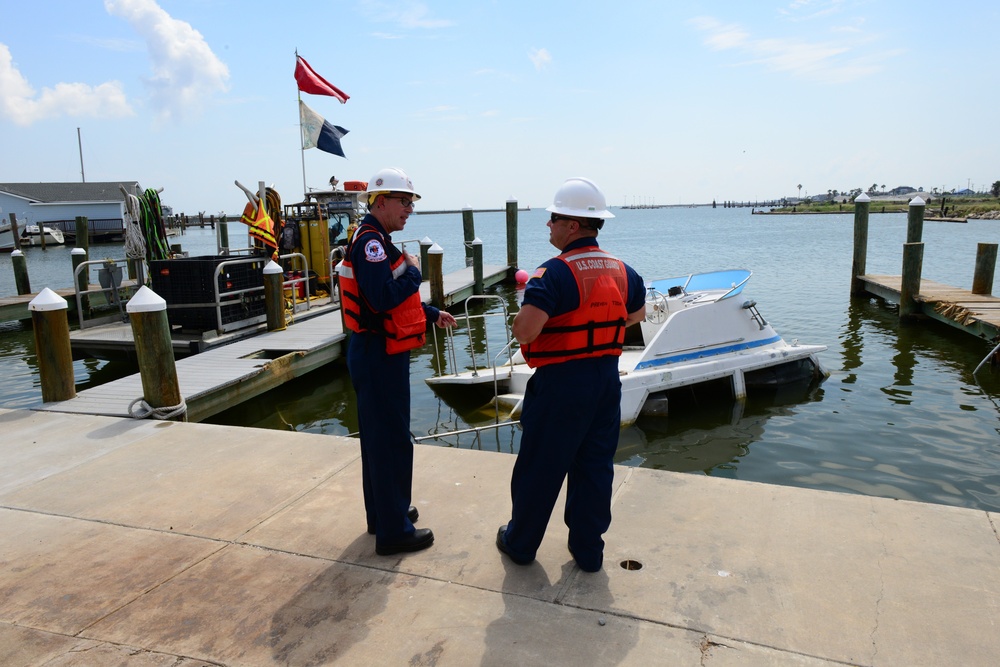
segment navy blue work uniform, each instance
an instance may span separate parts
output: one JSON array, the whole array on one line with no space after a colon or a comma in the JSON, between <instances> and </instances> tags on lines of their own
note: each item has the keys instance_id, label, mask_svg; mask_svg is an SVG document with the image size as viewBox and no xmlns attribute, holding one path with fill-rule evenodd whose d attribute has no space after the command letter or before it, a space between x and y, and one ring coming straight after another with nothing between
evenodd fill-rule
<instances>
[{"instance_id":1,"label":"navy blue work uniform","mask_svg":"<svg viewBox=\"0 0 1000 667\"><path fill-rule=\"evenodd\" d=\"M610 526L613 477L613 459L619 439L621 388L617 356L609 355L554 363L536 368L527 385L520 421L523 431L511 481L512 515L502 540L514 561L526 563L535 558L563 482L567 479L567 495L564 520L569 529L569 549L581 568L587 571L598 571L603 563L604 534ZM553 258L546 261L528 282L522 303L537 307L552 317L580 308L580 294L573 273L561 259ZM628 292L625 299L627 313L644 308L645 290L642 278L626 265ZM570 242L562 251L598 245L595 238L587 237Z\"/></svg>"},{"instance_id":2,"label":"navy blue work uniform","mask_svg":"<svg viewBox=\"0 0 1000 667\"><path fill-rule=\"evenodd\" d=\"M374 332L352 333L347 354L347 365L358 403L364 499L368 525L375 528L376 542L395 543L412 536L415 528L406 515L411 502L413 443L410 428L409 352L387 354L385 336ZM359 290L366 304L376 312L383 313L401 304L406 298L419 291L422 276L418 268L409 266L394 280L390 267L402 254L392 242L390 236L374 216L368 214L362 224L375 227L381 234L381 253L372 244L370 234L366 243L354 243L350 257ZM423 305L428 322L436 322L440 313L434 306Z\"/></svg>"}]
</instances>

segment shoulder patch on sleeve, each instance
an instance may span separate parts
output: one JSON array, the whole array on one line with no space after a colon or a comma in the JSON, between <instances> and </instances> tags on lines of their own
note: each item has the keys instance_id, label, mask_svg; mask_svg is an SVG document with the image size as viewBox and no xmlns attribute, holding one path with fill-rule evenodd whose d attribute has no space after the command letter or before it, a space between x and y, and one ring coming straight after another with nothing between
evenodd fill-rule
<instances>
[{"instance_id":1,"label":"shoulder patch on sleeve","mask_svg":"<svg viewBox=\"0 0 1000 667\"><path fill-rule=\"evenodd\" d=\"M388 259L383 246L379 240L373 239L366 243L364 248L366 260L369 262L380 262Z\"/></svg>"},{"instance_id":2,"label":"shoulder patch on sleeve","mask_svg":"<svg viewBox=\"0 0 1000 667\"><path fill-rule=\"evenodd\" d=\"M529 280L533 278L542 278L546 272L546 268L542 267L538 267L535 271L529 278Z\"/></svg>"}]
</instances>

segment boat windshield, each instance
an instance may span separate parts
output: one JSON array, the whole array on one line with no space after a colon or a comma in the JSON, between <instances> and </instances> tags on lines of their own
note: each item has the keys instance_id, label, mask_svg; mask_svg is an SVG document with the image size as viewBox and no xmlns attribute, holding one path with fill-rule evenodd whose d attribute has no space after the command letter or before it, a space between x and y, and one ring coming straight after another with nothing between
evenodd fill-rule
<instances>
[{"instance_id":1,"label":"boat windshield","mask_svg":"<svg viewBox=\"0 0 1000 667\"><path fill-rule=\"evenodd\" d=\"M751 271L744 269L727 270L692 274L689 275L652 281L648 286L663 294L667 294L670 288L678 286L682 287L686 293L729 290L720 299L728 298L739 294L752 275Z\"/></svg>"}]
</instances>

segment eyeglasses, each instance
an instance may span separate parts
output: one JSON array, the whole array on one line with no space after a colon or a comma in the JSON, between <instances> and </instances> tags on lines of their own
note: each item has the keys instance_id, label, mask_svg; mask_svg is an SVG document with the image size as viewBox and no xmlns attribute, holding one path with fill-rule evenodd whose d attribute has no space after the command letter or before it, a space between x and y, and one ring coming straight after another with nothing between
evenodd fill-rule
<instances>
[{"instance_id":1,"label":"eyeglasses","mask_svg":"<svg viewBox=\"0 0 1000 667\"><path fill-rule=\"evenodd\" d=\"M385 195L385 199L394 199L400 202L403 208L412 208L415 206L413 199L399 196L395 196Z\"/></svg>"},{"instance_id":2,"label":"eyeglasses","mask_svg":"<svg viewBox=\"0 0 1000 667\"><path fill-rule=\"evenodd\" d=\"M553 213L550 217L549 223L553 224L553 225L561 221L574 222L580 222L574 218L567 217L556 214Z\"/></svg>"}]
</instances>

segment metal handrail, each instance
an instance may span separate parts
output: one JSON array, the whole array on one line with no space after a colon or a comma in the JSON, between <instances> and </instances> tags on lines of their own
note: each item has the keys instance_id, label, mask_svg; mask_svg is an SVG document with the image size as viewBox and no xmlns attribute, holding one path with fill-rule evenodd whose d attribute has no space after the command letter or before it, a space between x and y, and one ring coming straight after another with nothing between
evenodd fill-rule
<instances>
[{"instance_id":1,"label":"metal handrail","mask_svg":"<svg viewBox=\"0 0 1000 667\"><path fill-rule=\"evenodd\" d=\"M507 358L505 363L508 367L513 365L513 356L512 347L515 341L512 337L509 320L509 312L506 301L498 295L473 295L466 300L464 317L466 329L468 333L473 376L478 377L480 368L477 361L471 323L473 319L480 319L484 320L488 317L502 317L504 322L505 344L501 349L490 361L489 367L493 374L494 396L499 396L499 371L500 359L506 352ZM449 364L455 373L459 373L454 331L450 328L444 330L445 342L445 358L446 368L437 368L438 376L443 376ZM497 300L501 304L502 312L487 312L477 315L469 314L469 302L477 299L482 301ZM490 348L489 337L484 331L485 356L490 360ZM435 351L435 360L439 357L437 330L435 328L433 339ZM500 423L499 401L494 401L496 423Z\"/></svg>"},{"instance_id":2,"label":"metal handrail","mask_svg":"<svg viewBox=\"0 0 1000 667\"><path fill-rule=\"evenodd\" d=\"M300 258L304 267L302 271L302 276L298 278L291 278L282 282L282 287L283 293L286 288L290 288L292 301L292 310L293 314L298 312L298 308L297 285L304 282L305 286L304 290L305 296L303 300L307 312L311 307L309 271L308 258L302 253L298 253L294 252L278 256L278 260L283 260L293 258Z\"/></svg>"},{"instance_id":3,"label":"metal handrail","mask_svg":"<svg viewBox=\"0 0 1000 667\"><path fill-rule=\"evenodd\" d=\"M519 420L513 420L501 423L497 423L485 426L472 427L464 429L460 429L419 437L413 436L414 442L419 443L425 440L439 439L450 436L455 436L467 433L475 433L478 441L482 431L496 429L507 426L516 426L520 424Z\"/></svg>"},{"instance_id":4,"label":"metal handrail","mask_svg":"<svg viewBox=\"0 0 1000 667\"><path fill-rule=\"evenodd\" d=\"M137 287L141 283L129 279L125 279L118 283L112 282L111 286L107 288L99 287L95 289L90 288L89 272L92 265L99 265L103 267L110 265L121 266L127 269L128 259L100 259L81 262L74 270L74 281L75 300L80 330L86 328L121 320L126 318L121 313L102 317L85 320L85 310L83 306L84 296L95 293L112 293L126 287ZM87 273L86 288L80 290L80 275L85 269ZM108 298L109 303L113 297L109 294Z\"/></svg>"},{"instance_id":5,"label":"metal handrail","mask_svg":"<svg viewBox=\"0 0 1000 667\"><path fill-rule=\"evenodd\" d=\"M250 263L256 261L265 261L266 259L259 256L253 258L226 260L221 262L215 266L213 277L213 287L215 298L215 304L205 304L214 306L216 314L217 331L220 332L224 331L222 319L222 296L233 297L240 296L239 302L242 302L242 295L254 292L264 292L264 285L260 286L237 290L220 291L218 278L221 277L223 267ZM195 304L182 304L186 307L197 305ZM231 303L236 304L237 300L233 299ZM228 301L226 305L231 304Z\"/></svg>"},{"instance_id":6,"label":"metal handrail","mask_svg":"<svg viewBox=\"0 0 1000 667\"><path fill-rule=\"evenodd\" d=\"M470 352L474 375L478 374L478 367L471 328L472 319L483 319L502 316L504 321L506 343L501 353L505 350L509 351L512 341L509 320L509 313L506 302L502 297L495 295L472 295L465 301L465 325L468 332ZM444 334L446 341L446 367L437 369L439 377L445 375L449 366L454 369L454 374L459 372L454 338L455 334L452 328L444 329ZM477 315L469 314L469 302L476 300L496 300L500 302L502 309L502 313L492 313L488 312ZM435 329L433 338L435 349L435 358L439 352L438 345L437 330ZM486 347L485 354L490 357L489 337L485 335L484 340ZM512 354L508 354L508 361L512 361Z\"/></svg>"},{"instance_id":7,"label":"metal handrail","mask_svg":"<svg viewBox=\"0 0 1000 667\"><path fill-rule=\"evenodd\" d=\"M335 271L335 266L344 258L346 251L346 246L338 246L330 250L328 261L328 270L330 278L330 291L329 304L336 304L339 300L339 291L337 288L337 275Z\"/></svg>"}]
</instances>

